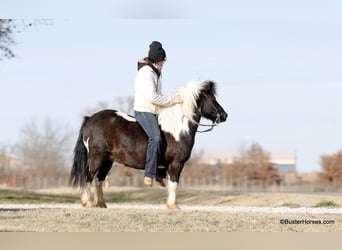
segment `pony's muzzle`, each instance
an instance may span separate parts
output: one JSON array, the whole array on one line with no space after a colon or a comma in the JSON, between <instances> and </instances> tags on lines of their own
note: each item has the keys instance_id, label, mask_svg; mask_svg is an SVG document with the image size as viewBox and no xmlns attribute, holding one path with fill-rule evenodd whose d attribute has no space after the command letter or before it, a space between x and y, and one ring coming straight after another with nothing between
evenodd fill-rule
<instances>
[{"instance_id":1,"label":"pony's muzzle","mask_svg":"<svg viewBox=\"0 0 342 250\"><path fill-rule=\"evenodd\" d=\"M227 117L228 116L226 112L219 112L221 113L217 113L217 117L216 118L215 123L220 123L226 121Z\"/></svg>"}]
</instances>

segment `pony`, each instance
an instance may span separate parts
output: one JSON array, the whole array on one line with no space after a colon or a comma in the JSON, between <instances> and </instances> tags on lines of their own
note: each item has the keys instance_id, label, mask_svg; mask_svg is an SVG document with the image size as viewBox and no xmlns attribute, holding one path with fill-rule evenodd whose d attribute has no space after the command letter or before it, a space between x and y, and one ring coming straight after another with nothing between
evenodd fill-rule
<instances>
[{"instance_id":1,"label":"pony","mask_svg":"<svg viewBox=\"0 0 342 250\"><path fill-rule=\"evenodd\" d=\"M107 207L103 195L103 183L114 162L120 163L127 167L138 169L144 169L147 144L147 135L133 117L119 111L106 109L98 112L89 117L84 118L74 150L74 158L69 181L71 185L81 187L81 202L84 207ZM179 89L178 93L183 99L183 103L165 107L159 107L157 115L163 139L163 148L159 165L163 166L168 178L168 193L166 205L168 209L179 209L176 203L176 191L184 164L189 159L195 140L195 136L201 117L211 120L214 126L227 120L227 114L216 99L216 83L212 81L201 82L197 81L190 81L187 86ZM95 192L93 201L91 201L91 183L95 178Z\"/></svg>"}]
</instances>

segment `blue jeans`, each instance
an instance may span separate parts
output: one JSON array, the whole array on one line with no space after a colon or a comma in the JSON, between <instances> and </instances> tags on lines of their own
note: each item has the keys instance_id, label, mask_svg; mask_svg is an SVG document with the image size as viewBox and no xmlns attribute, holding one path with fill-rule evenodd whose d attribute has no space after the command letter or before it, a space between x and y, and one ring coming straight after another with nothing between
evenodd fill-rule
<instances>
[{"instance_id":1,"label":"blue jeans","mask_svg":"<svg viewBox=\"0 0 342 250\"><path fill-rule=\"evenodd\" d=\"M148 137L146 156L145 169L145 176L152 178L155 178L157 175L157 169L160 156L161 152L162 140L160 129L158 124L156 115L152 113L146 112L141 112L135 111L135 117L140 126L143 128Z\"/></svg>"}]
</instances>

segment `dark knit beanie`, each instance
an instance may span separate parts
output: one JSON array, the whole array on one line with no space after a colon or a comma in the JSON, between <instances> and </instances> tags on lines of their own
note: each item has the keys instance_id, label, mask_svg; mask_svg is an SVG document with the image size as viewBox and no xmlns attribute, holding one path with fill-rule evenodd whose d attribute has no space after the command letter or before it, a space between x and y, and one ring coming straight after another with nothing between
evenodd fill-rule
<instances>
[{"instance_id":1,"label":"dark knit beanie","mask_svg":"<svg viewBox=\"0 0 342 250\"><path fill-rule=\"evenodd\" d=\"M158 62L162 61L166 59L166 55L165 51L162 47L162 45L161 43L157 41L154 41L150 44L149 49L148 57L153 60L153 62L157 63Z\"/></svg>"}]
</instances>

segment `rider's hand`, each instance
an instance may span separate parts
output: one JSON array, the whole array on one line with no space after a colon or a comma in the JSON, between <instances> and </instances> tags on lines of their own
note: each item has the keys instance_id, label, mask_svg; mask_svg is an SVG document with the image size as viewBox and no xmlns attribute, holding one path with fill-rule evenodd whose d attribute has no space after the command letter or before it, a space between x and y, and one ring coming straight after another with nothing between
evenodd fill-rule
<instances>
[{"instance_id":1,"label":"rider's hand","mask_svg":"<svg viewBox=\"0 0 342 250\"><path fill-rule=\"evenodd\" d=\"M172 101L174 104L178 104L183 103L183 99L180 95L176 95L178 96L173 97Z\"/></svg>"}]
</instances>

